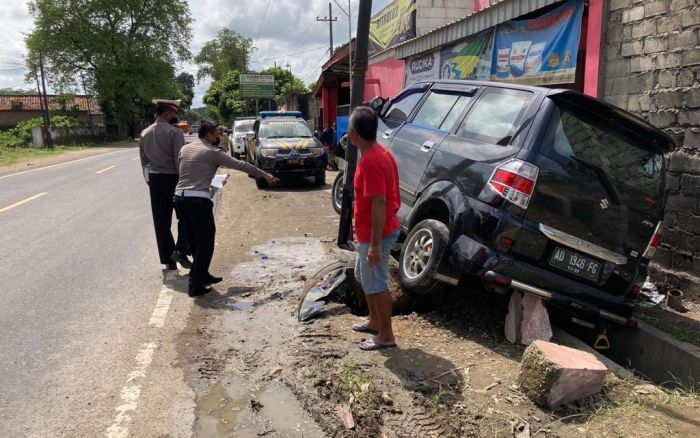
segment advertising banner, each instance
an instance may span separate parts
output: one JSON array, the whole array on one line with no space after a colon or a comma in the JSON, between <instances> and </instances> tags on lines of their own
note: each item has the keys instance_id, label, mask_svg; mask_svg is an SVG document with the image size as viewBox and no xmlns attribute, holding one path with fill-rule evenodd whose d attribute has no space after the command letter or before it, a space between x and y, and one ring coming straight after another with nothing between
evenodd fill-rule
<instances>
[{"instance_id":1,"label":"advertising banner","mask_svg":"<svg viewBox=\"0 0 700 438\"><path fill-rule=\"evenodd\" d=\"M370 56L394 45L412 38L416 37L416 7L415 0L395 0L371 18L369 34L369 56Z\"/></svg>"},{"instance_id":2,"label":"advertising banner","mask_svg":"<svg viewBox=\"0 0 700 438\"><path fill-rule=\"evenodd\" d=\"M440 62L439 79L488 80L491 72L491 63L493 48L493 32L489 30L475 35L463 42L444 47L440 53Z\"/></svg>"},{"instance_id":3,"label":"advertising banner","mask_svg":"<svg viewBox=\"0 0 700 438\"><path fill-rule=\"evenodd\" d=\"M239 78L240 92L240 98L271 98L275 96L275 92L274 75L269 75L241 74Z\"/></svg>"},{"instance_id":4,"label":"advertising banner","mask_svg":"<svg viewBox=\"0 0 700 438\"><path fill-rule=\"evenodd\" d=\"M440 60L440 54L439 50L434 52L420 55L410 58L405 65L405 86L409 85L422 80L433 80L439 78Z\"/></svg>"},{"instance_id":5,"label":"advertising banner","mask_svg":"<svg viewBox=\"0 0 700 438\"><path fill-rule=\"evenodd\" d=\"M494 40L493 57L491 67L491 80L527 84L550 84L571 83L575 82L575 73L584 4L583 0L570 0L570 1L544 15L534 19L524 20L512 20L497 26Z\"/></svg>"}]
</instances>

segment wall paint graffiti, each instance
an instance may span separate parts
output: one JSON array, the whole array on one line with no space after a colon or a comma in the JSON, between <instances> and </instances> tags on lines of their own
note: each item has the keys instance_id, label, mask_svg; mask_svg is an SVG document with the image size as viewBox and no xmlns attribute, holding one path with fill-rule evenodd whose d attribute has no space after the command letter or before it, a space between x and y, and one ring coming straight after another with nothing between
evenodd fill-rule
<instances>
[{"instance_id":1,"label":"wall paint graffiti","mask_svg":"<svg viewBox=\"0 0 700 438\"><path fill-rule=\"evenodd\" d=\"M498 26L495 32L491 79L501 81L526 84L554 84L573 83L575 79L576 65L584 4L583 0L571 0L561 6L535 19L523 20L512 20Z\"/></svg>"}]
</instances>

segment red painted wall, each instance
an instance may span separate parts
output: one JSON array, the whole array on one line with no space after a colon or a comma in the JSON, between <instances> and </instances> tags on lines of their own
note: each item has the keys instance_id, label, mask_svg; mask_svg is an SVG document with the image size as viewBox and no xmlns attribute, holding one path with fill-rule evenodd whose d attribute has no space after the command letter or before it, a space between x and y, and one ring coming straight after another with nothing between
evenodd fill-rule
<instances>
[{"instance_id":1,"label":"red painted wall","mask_svg":"<svg viewBox=\"0 0 700 438\"><path fill-rule=\"evenodd\" d=\"M392 57L378 62L369 66L366 73L366 79L363 96L363 101L367 101L376 96L381 96L387 98L391 98L400 92L404 87L404 72L405 60L397 60Z\"/></svg>"},{"instance_id":2,"label":"red painted wall","mask_svg":"<svg viewBox=\"0 0 700 438\"><path fill-rule=\"evenodd\" d=\"M599 63L601 41L602 23L603 0L589 0L588 18L587 29L585 37L586 41L586 51L584 77L584 93L594 97L598 96L598 85Z\"/></svg>"},{"instance_id":3,"label":"red painted wall","mask_svg":"<svg viewBox=\"0 0 700 438\"><path fill-rule=\"evenodd\" d=\"M334 123L335 123L337 114L337 87L329 87L331 88L323 87L322 90L321 103L321 107L323 110L323 117L322 126L324 129Z\"/></svg>"}]
</instances>

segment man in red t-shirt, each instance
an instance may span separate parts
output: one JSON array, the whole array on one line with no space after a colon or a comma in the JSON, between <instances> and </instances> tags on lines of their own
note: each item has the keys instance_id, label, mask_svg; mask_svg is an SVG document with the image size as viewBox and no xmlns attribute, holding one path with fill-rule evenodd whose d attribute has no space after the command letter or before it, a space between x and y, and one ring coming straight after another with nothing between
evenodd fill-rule
<instances>
[{"instance_id":1,"label":"man in red t-shirt","mask_svg":"<svg viewBox=\"0 0 700 438\"><path fill-rule=\"evenodd\" d=\"M356 279L361 283L366 296L369 309L369 320L359 322L352 327L353 331L375 335L359 343L358 347L363 350L376 350L396 346L391 322L392 308L392 299L388 289L388 267L390 252L399 235L399 222L395 215L400 206L398 171L396 161L390 151L376 141L378 121L376 113L370 107L358 107L352 113L349 122L349 139L359 148L361 155L354 177L354 226L359 244L355 272Z\"/></svg>"}]
</instances>

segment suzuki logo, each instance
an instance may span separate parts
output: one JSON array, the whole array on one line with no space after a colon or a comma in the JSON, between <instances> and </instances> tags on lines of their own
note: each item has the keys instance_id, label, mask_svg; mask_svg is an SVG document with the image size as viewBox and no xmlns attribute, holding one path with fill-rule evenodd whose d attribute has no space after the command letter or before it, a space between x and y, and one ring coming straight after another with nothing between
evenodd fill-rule
<instances>
[{"instance_id":1,"label":"suzuki logo","mask_svg":"<svg viewBox=\"0 0 700 438\"><path fill-rule=\"evenodd\" d=\"M599 206L600 204L601 209L607 209L609 206L609 201L605 198L601 200Z\"/></svg>"}]
</instances>

